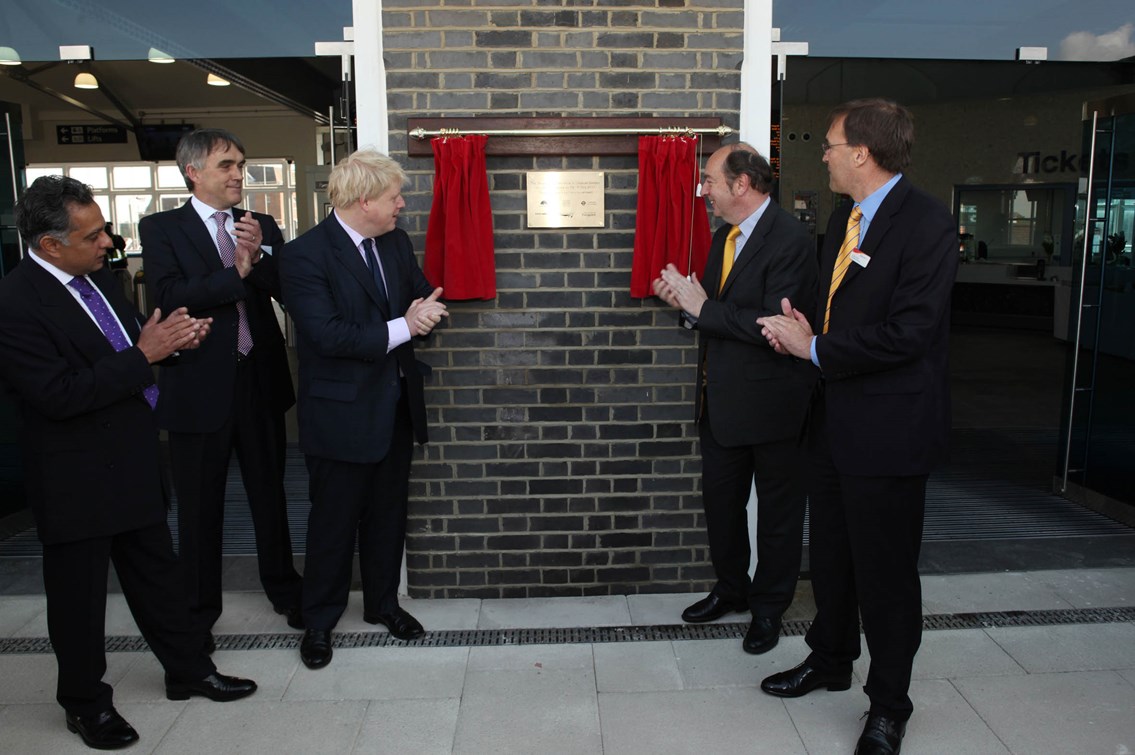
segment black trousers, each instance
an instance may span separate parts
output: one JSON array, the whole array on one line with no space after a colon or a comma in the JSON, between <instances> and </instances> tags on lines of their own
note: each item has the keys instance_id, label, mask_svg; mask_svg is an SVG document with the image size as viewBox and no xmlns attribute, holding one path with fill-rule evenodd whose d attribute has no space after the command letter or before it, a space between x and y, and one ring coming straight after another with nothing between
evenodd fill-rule
<instances>
[{"instance_id":1,"label":"black trousers","mask_svg":"<svg viewBox=\"0 0 1135 755\"><path fill-rule=\"evenodd\" d=\"M755 617L779 618L792 602L800 569L804 518L806 503L801 474L802 450L795 439L738 447L723 447L715 441L708 420L703 418L699 425L702 465L702 490L711 560L718 581L712 592L737 605L748 605ZM756 571L751 581L748 574L751 551L748 532L746 508L754 478L757 495Z\"/></svg>"},{"instance_id":2,"label":"black trousers","mask_svg":"<svg viewBox=\"0 0 1135 755\"><path fill-rule=\"evenodd\" d=\"M43 546L43 568L49 635L58 664L57 701L70 713L81 716L97 714L112 707L112 688L101 680L106 671L105 644L105 614L109 563L113 562L125 598L144 639L167 672L180 682L201 679L215 671L213 663L204 652L204 634L191 626L168 525L162 523L105 537Z\"/></svg>"},{"instance_id":3,"label":"black trousers","mask_svg":"<svg viewBox=\"0 0 1135 755\"><path fill-rule=\"evenodd\" d=\"M284 417L270 407L257 386L253 360L245 360L238 366L232 413L221 428L211 433L169 433L172 475L178 503L179 557L194 623L201 629L209 631L222 612L222 557L225 487L230 459L235 449L254 527L260 581L267 596L277 610L300 606L301 578L294 566L283 481L286 444Z\"/></svg>"},{"instance_id":4,"label":"black trousers","mask_svg":"<svg viewBox=\"0 0 1135 755\"><path fill-rule=\"evenodd\" d=\"M865 690L871 701L871 712L906 721L914 708L908 694L913 661L921 642L921 588L917 565L922 536L927 476L865 477L838 473L831 460L827 437L822 395L814 402L809 427L809 458L810 564L817 614L805 638L812 651L806 663L825 672L848 673L860 652L859 627L860 616L871 659Z\"/></svg>"},{"instance_id":5,"label":"black trousers","mask_svg":"<svg viewBox=\"0 0 1135 755\"><path fill-rule=\"evenodd\" d=\"M397 608L401 565L405 542L410 465L413 451L413 439L405 389L397 409L390 447L386 457L375 463L360 464L312 456L305 457L309 473L311 508L309 516L303 587L303 613L306 628L332 630L348 605L354 549L357 535L364 614L386 613Z\"/></svg>"}]
</instances>

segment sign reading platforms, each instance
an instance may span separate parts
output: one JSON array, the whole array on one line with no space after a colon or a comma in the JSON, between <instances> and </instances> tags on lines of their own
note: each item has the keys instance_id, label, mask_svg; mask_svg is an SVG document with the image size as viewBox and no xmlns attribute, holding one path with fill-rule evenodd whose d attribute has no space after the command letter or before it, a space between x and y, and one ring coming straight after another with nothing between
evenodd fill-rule
<instances>
[{"instance_id":1,"label":"sign reading platforms","mask_svg":"<svg viewBox=\"0 0 1135 755\"><path fill-rule=\"evenodd\" d=\"M57 125L57 143L61 145L68 144L127 144L127 129L121 126L113 125L86 125Z\"/></svg>"},{"instance_id":2,"label":"sign reading platforms","mask_svg":"<svg viewBox=\"0 0 1135 755\"><path fill-rule=\"evenodd\" d=\"M601 171L531 171L526 173L527 183L527 224L529 228L604 228L605 211L604 192L605 174Z\"/></svg>"}]
</instances>

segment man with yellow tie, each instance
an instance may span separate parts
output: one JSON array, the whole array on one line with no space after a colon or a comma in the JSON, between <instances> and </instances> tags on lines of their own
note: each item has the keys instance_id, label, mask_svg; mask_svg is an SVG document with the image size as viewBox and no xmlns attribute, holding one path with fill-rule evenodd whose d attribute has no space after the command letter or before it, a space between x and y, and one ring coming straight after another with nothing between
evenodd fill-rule
<instances>
[{"instance_id":1,"label":"man with yellow tie","mask_svg":"<svg viewBox=\"0 0 1135 755\"><path fill-rule=\"evenodd\" d=\"M811 571L817 614L805 638L812 652L800 666L765 678L761 689L774 696L797 697L819 688L846 690L851 685L852 662L860 655L860 616L872 660L864 689L870 699L869 714L855 752L861 755L898 754L913 707L908 692L913 661L920 643L922 617L918 563L928 472L945 451L950 419L947 361L951 292L958 263L956 225L947 208L902 176L910 161L914 133L911 113L896 103L875 99L849 102L834 109L822 150L833 191L849 195L853 202L833 212L820 262L819 301L815 307L786 299L780 315L759 319L766 336L778 351L810 359L823 374L808 415L807 441Z\"/></svg>"},{"instance_id":2,"label":"man with yellow tie","mask_svg":"<svg viewBox=\"0 0 1135 755\"><path fill-rule=\"evenodd\" d=\"M765 653L778 643L782 614L792 601L800 568L805 499L800 474L800 429L817 372L808 360L776 353L763 336L755 318L779 312L781 298L814 302L818 272L814 244L802 224L771 199L772 172L767 161L746 143L726 145L712 154L706 165L702 189L716 216L725 221L713 238L705 270L705 289L694 275L687 279L670 264L654 282L655 294L680 311L683 323L700 332L695 407L702 456L702 491L710 553L717 582L709 595L688 607L682 615L685 622L710 622L731 612L751 610L753 619L742 645L746 653ZM751 550L746 510L754 478L757 495L756 570L751 580L748 571Z\"/></svg>"}]
</instances>

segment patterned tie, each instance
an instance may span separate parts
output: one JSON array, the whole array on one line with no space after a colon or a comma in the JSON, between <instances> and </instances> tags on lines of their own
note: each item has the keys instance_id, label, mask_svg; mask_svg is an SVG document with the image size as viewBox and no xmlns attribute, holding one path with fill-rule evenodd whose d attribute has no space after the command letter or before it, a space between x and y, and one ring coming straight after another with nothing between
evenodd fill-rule
<instances>
[{"instance_id":1,"label":"patterned tie","mask_svg":"<svg viewBox=\"0 0 1135 755\"><path fill-rule=\"evenodd\" d=\"M130 343L103 298L85 277L75 277L67 284L79 292L83 302L95 318L97 324L112 346L117 351L121 351L130 347ZM159 391L157 385L152 384L144 389L143 395L152 409L156 406Z\"/></svg>"},{"instance_id":2,"label":"patterned tie","mask_svg":"<svg viewBox=\"0 0 1135 755\"><path fill-rule=\"evenodd\" d=\"M211 217L216 221L217 227L216 241L222 262L227 269L235 266L235 256L236 248L234 240L226 228L227 212L216 212ZM236 302L238 317L237 349L241 355L247 356L253 348L253 342L247 318L245 302L241 300Z\"/></svg>"},{"instance_id":3,"label":"patterned tie","mask_svg":"<svg viewBox=\"0 0 1135 755\"><path fill-rule=\"evenodd\" d=\"M730 273L735 260L736 252L736 240L741 232L739 226L733 226L729 232L726 238L723 255L722 271L719 289L719 294L723 289L726 281Z\"/></svg>"},{"instance_id":4,"label":"patterned tie","mask_svg":"<svg viewBox=\"0 0 1135 755\"><path fill-rule=\"evenodd\" d=\"M845 237L837 255L827 299L822 333L827 333L829 328L831 305L832 299L846 274L851 260L851 253L859 245L860 229L860 221L863 213L857 204L851 211L846 228Z\"/></svg>"},{"instance_id":5,"label":"patterned tie","mask_svg":"<svg viewBox=\"0 0 1135 755\"><path fill-rule=\"evenodd\" d=\"M367 266L370 270L381 298L388 304L387 292L385 281L382 274L382 270L378 264L374 248L374 242L372 238L366 238L363 240L364 252Z\"/></svg>"}]
</instances>

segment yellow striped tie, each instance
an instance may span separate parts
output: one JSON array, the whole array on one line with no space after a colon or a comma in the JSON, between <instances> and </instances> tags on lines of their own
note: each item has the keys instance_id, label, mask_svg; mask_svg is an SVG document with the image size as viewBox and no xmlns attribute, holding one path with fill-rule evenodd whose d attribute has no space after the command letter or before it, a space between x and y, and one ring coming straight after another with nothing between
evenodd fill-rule
<instances>
[{"instance_id":1,"label":"yellow striped tie","mask_svg":"<svg viewBox=\"0 0 1135 755\"><path fill-rule=\"evenodd\" d=\"M832 298L840 285L848 269L851 259L851 253L859 244L860 233L859 229L862 212L858 204L851 211L846 228L845 237L837 255L834 267L826 305L823 328L822 332L827 334L829 327Z\"/></svg>"},{"instance_id":2,"label":"yellow striped tie","mask_svg":"<svg viewBox=\"0 0 1135 755\"><path fill-rule=\"evenodd\" d=\"M738 226L733 226L729 232L726 238L723 255L722 272L720 280L719 291L723 290L725 283L732 268L736 254L736 239L740 235L741 231Z\"/></svg>"}]
</instances>

